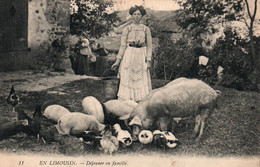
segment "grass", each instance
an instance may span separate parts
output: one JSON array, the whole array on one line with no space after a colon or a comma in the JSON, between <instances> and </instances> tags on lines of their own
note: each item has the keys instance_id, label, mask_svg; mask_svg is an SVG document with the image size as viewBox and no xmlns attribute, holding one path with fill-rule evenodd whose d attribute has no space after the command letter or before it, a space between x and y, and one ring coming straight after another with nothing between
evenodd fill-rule
<instances>
[{"instance_id":1,"label":"grass","mask_svg":"<svg viewBox=\"0 0 260 167\"><path fill-rule=\"evenodd\" d=\"M181 143L176 148L163 150L155 147L152 145L142 145L138 142L134 143L128 148L120 148L116 154L124 154L137 155L135 154L150 155L156 153L169 155L198 156L216 157L233 156L259 156L260 150L259 142L260 140L259 128L260 116L259 108L260 104L259 93L253 92L243 92L231 89L220 87L215 87L215 89L221 90L222 94L218 102L218 109L214 111L210 118L208 119L204 133L200 141L196 141L190 137L194 126L192 124L187 127L183 126L179 126L175 134ZM32 116L36 104L40 104L47 100L52 100L57 101L57 103L66 107L72 112L81 110L81 100L87 96L94 96L102 102L105 102L102 82L97 80L84 79L66 84L43 91L39 92L18 92L23 103L19 107L24 109L26 113ZM44 144L41 142L37 142L37 138L20 133L0 141L0 151L21 153L25 151L32 152L39 152L45 154L64 154L63 147L58 143L48 144ZM6 121L9 121L14 116L6 103L6 97L0 97L0 124ZM103 152L91 146L86 146L84 154L99 154ZM153 88L163 86L166 82L158 80L153 80Z\"/></svg>"}]
</instances>

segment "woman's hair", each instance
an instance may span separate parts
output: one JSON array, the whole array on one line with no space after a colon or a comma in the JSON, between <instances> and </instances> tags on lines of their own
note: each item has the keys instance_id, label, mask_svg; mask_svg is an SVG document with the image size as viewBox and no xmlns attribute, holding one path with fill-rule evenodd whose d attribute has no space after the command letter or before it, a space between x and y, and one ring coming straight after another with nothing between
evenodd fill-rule
<instances>
[{"instance_id":1,"label":"woman's hair","mask_svg":"<svg viewBox=\"0 0 260 167\"><path fill-rule=\"evenodd\" d=\"M144 16L146 13L146 11L143 6L139 5L141 6L134 5L136 6L131 7L129 11L130 16L131 15L138 10L139 10L142 16Z\"/></svg>"}]
</instances>

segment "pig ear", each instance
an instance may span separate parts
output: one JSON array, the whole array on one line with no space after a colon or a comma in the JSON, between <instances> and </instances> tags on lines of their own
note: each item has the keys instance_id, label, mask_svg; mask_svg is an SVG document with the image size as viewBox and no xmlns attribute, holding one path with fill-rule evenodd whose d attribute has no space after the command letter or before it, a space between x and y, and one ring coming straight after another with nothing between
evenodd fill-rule
<instances>
[{"instance_id":1,"label":"pig ear","mask_svg":"<svg viewBox=\"0 0 260 167\"><path fill-rule=\"evenodd\" d=\"M126 120L130 118L130 114L125 114L127 115L120 116L119 119L120 120Z\"/></svg>"},{"instance_id":2,"label":"pig ear","mask_svg":"<svg viewBox=\"0 0 260 167\"><path fill-rule=\"evenodd\" d=\"M132 126L133 125L137 125L142 126L142 122L140 118L141 117L136 116L130 121L129 125Z\"/></svg>"}]
</instances>

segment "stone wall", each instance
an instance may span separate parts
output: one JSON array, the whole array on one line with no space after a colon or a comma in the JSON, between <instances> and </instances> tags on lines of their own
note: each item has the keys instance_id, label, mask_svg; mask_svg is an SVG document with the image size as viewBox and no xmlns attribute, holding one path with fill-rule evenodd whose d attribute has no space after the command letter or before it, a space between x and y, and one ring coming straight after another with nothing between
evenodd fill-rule
<instances>
[{"instance_id":1,"label":"stone wall","mask_svg":"<svg viewBox=\"0 0 260 167\"><path fill-rule=\"evenodd\" d=\"M47 69L51 69L64 71L69 72L74 72L71 68L71 63L69 57L69 37L70 15L69 11L70 7L70 1L66 0L29 0L28 31L28 47L32 50L29 54L32 59L31 68L43 70Z\"/></svg>"}]
</instances>

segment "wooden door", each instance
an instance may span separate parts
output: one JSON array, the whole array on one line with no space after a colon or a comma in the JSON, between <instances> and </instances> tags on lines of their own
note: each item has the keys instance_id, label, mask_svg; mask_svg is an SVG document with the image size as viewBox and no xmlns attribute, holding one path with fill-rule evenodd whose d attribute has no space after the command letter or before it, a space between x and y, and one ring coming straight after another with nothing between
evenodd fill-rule
<instances>
[{"instance_id":1,"label":"wooden door","mask_svg":"<svg viewBox=\"0 0 260 167\"><path fill-rule=\"evenodd\" d=\"M0 71L12 71L16 70L27 69L29 60L27 59L28 55L28 0L1 0L0 3Z\"/></svg>"}]
</instances>

